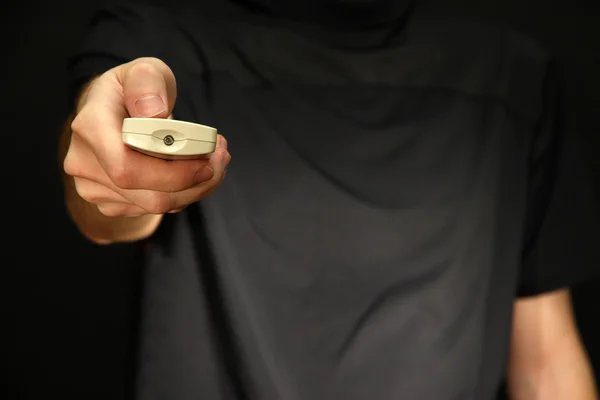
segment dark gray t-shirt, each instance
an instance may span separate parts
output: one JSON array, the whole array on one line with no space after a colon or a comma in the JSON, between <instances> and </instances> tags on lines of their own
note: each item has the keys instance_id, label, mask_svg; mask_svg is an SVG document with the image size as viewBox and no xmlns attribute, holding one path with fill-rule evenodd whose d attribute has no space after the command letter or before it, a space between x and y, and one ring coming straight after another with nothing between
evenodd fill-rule
<instances>
[{"instance_id":1,"label":"dark gray t-shirt","mask_svg":"<svg viewBox=\"0 0 600 400\"><path fill-rule=\"evenodd\" d=\"M145 6L108 8L98 14L83 45L69 66L73 88L110 67L141 56L160 57L172 67L179 82L175 118L216 126L228 140L233 159L223 186L213 195L180 214L168 216L157 234L145 244L142 310L136 387L138 399L283 400L398 400L480 400L493 398L504 374L513 300L570 285L592 274L598 265L591 188L581 159L576 156L571 135L565 135L556 70L548 54L529 38L511 31L467 21L433 17L417 9L386 32L336 34L265 18L248 10L196 8L174 12Z\"/></svg>"}]
</instances>

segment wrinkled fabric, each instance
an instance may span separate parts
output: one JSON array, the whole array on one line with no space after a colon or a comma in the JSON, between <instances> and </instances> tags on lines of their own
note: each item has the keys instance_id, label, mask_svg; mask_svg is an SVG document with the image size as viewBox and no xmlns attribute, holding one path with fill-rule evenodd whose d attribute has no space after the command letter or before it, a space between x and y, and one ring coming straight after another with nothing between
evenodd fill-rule
<instances>
[{"instance_id":1,"label":"wrinkled fabric","mask_svg":"<svg viewBox=\"0 0 600 400\"><path fill-rule=\"evenodd\" d=\"M344 27L348 29L354 29L377 26L392 23L400 18L410 6L413 0L230 0L240 4L247 5L272 16L288 18L292 20L300 21L310 24L324 24L335 27Z\"/></svg>"},{"instance_id":2,"label":"wrinkled fabric","mask_svg":"<svg viewBox=\"0 0 600 400\"><path fill-rule=\"evenodd\" d=\"M600 262L593 237L597 226L589 182L561 115L558 76L546 51L526 36L460 19L431 17L419 9L383 35L373 35L356 47L363 30L331 40L324 25L291 23L286 18L267 18L265 12L239 6L215 11L197 1L196 8L173 13L150 7L114 7L103 10L69 70L73 88L109 67L144 55L162 58L177 76L178 96L174 118L215 126L227 137L232 159L225 182L214 194L178 215L169 215L146 247L136 389L139 400L175 399L180 400L492 400L505 372L513 302L518 296L542 293L572 284L596 273Z\"/></svg>"}]
</instances>

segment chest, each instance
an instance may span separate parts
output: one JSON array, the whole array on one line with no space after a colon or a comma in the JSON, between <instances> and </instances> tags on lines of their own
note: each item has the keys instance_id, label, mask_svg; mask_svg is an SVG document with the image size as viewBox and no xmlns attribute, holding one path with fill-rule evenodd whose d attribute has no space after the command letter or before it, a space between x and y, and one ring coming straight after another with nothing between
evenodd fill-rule
<instances>
[{"instance_id":1,"label":"chest","mask_svg":"<svg viewBox=\"0 0 600 400\"><path fill-rule=\"evenodd\" d=\"M519 218L524 184L522 171L526 160L524 129L501 108L445 93L392 87L318 87L283 85L276 88L243 87L224 76L213 76L210 94L206 93L206 82L191 82L181 90L176 117L214 126L227 138L232 159L227 178L221 188L205 202L213 228L230 255L237 254L238 262L280 266L295 262L307 282L322 279L324 271L338 271L359 281L367 277L385 279L423 274L438 264L462 258L473 246L491 250L499 239L497 232L510 204L509 216Z\"/></svg>"}]
</instances>

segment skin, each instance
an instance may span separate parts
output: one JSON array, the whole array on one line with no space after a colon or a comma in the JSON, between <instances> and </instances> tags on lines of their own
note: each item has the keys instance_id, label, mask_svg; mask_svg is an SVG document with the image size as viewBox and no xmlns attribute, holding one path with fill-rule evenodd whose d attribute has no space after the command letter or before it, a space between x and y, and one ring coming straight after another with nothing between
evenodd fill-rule
<instances>
[{"instance_id":1,"label":"skin","mask_svg":"<svg viewBox=\"0 0 600 400\"><path fill-rule=\"evenodd\" d=\"M225 175L225 170L231 159L225 138L219 134L216 151L209 156L201 159L172 162L144 155L129 148L121 142L121 127L123 119L130 116L139 117L169 118L176 99L176 84L174 75L166 64L155 58L141 58L117 67L96 78L84 89L72 119L62 138L60 158L64 160L64 190L66 207L72 219L82 234L95 243L102 244L137 241L151 236L160 224L164 214L177 212L209 195L220 185Z\"/></svg>"},{"instance_id":2,"label":"skin","mask_svg":"<svg viewBox=\"0 0 600 400\"><path fill-rule=\"evenodd\" d=\"M83 235L93 242L100 244L138 241L153 235L166 213L178 212L215 191L225 177L225 170L231 159L225 138L219 135L217 150L207 158L172 162L149 157L136 152L123 145L120 138L120 125L126 116L169 118L176 99L176 79L167 65L155 58L141 58L115 68L96 78L84 89L72 117L68 122L60 146L59 158L63 162L65 203L71 218ZM552 293L519 300L515 304L508 374L509 392L513 400L598 400L591 368L577 331L568 290L560 290ZM138 99L157 99L142 106Z\"/></svg>"},{"instance_id":3,"label":"skin","mask_svg":"<svg viewBox=\"0 0 600 400\"><path fill-rule=\"evenodd\" d=\"M520 300L515 302L508 373L508 390L511 400L598 400L598 395L591 366L581 341L574 317L569 290L564 289Z\"/></svg>"}]
</instances>

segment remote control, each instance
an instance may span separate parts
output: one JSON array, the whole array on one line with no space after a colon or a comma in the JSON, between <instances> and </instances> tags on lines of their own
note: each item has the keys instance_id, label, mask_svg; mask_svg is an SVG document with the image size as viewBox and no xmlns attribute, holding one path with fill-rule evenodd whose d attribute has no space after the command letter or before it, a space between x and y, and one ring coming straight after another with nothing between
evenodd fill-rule
<instances>
[{"instance_id":1,"label":"remote control","mask_svg":"<svg viewBox=\"0 0 600 400\"><path fill-rule=\"evenodd\" d=\"M168 160L194 159L215 151L217 139L217 130L212 127L178 120L151 118L126 118L123 123L122 130L122 142L137 151L147 155Z\"/></svg>"}]
</instances>

